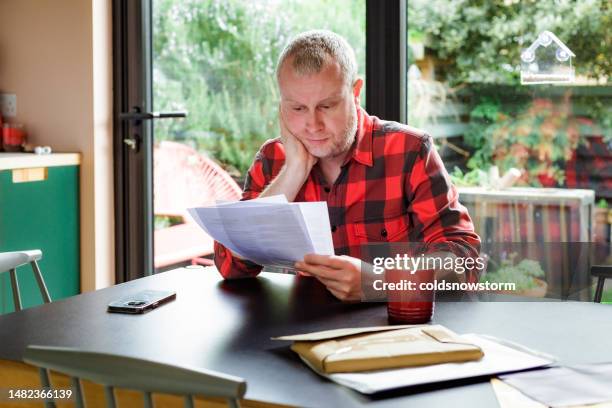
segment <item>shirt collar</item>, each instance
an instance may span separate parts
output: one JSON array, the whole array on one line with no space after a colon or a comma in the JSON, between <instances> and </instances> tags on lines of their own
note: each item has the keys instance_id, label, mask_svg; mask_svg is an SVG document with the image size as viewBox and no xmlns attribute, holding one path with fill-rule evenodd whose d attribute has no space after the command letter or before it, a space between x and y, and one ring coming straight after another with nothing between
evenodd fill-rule
<instances>
[{"instance_id":1,"label":"shirt collar","mask_svg":"<svg viewBox=\"0 0 612 408\"><path fill-rule=\"evenodd\" d=\"M344 164L347 164L351 158L360 163L367 166L372 167L373 165L372 137L373 119L364 109L359 106L357 108L357 120L358 122L356 134L356 140L353 145L352 152L348 157Z\"/></svg>"}]
</instances>

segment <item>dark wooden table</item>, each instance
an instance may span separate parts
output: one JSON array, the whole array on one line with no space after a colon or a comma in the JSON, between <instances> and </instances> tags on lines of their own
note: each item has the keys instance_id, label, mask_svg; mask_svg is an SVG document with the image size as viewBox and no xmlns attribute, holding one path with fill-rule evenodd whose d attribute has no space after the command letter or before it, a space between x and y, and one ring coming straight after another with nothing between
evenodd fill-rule
<instances>
[{"instance_id":1,"label":"dark wooden table","mask_svg":"<svg viewBox=\"0 0 612 408\"><path fill-rule=\"evenodd\" d=\"M77 347L90 350L107 351L173 363L217 370L245 378L248 382L247 399L301 406L326 407L344 407L365 405L379 407L415 406L420 407L458 406L485 407L497 406L497 401L487 378L398 390L369 397L321 378L306 367L289 349L287 342L272 341L269 337L343 327L387 325L386 307L383 303L359 304L343 304L332 297L314 279L266 273L255 279L223 282L213 268L175 270L15 313L0 316L0 359L21 360L25 346L32 344ZM434 322L442 324L459 333L475 332L501 337L558 356L562 363L583 363L612 361L612 306L577 302L437 302ZM142 289L173 289L177 291L177 300L144 315L107 314L106 307L109 302Z\"/></svg>"}]
</instances>

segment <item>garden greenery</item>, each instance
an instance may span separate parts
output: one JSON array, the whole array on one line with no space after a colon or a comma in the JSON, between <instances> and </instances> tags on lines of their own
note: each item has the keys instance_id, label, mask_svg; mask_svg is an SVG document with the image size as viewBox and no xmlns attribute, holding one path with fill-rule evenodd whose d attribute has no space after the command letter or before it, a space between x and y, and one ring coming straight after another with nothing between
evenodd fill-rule
<instances>
[{"instance_id":1,"label":"garden greenery","mask_svg":"<svg viewBox=\"0 0 612 408\"><path fill-rule=\"evenodd\" d=\"M455 171L455 178L466 183L474 183L479 170L496 164L503 173L513 166L525 171L519 184L537 186L563 186L565 181L565 164L580 143L588 143L580 134L601 134L605 143L612 143L612 108L609 103L610 95L609 78L612 74L611 58L612 52L612 6L608 0L540 0L536 1L496 0L484 2L475 0L408 0L409 41L424 44L427 54L435 63L435 81L445 81L450 96L459 95L469 108L468 127L464 137L465 144L473 150L466 167L473 170L465 174ZM578 90L568 86L561 93L548 85L520 86L520 53L544 30L553 31L576 55L573 62L577 76L581 81L592 80L600 86L592 93L583 86Z\"/></svg>"},{"instance_id":2,"label":"garden greenery","mask_svg":"<svg viewBox=\"0 0 612 408\"><path fill-rule=\"evenodd\" d=\"M548 30L556 34L576 55L574 63L577 75L606 79L612 75L612 29L612 4L606 0L493 0L489 1L471 0L408 0L408 22L412 38L422 37L426 45L443 63L441 73L451 87L466 83L480 83L517 85L519 79L521 51L532 43L541 31Z\"/></svg>"},{"instance_id":3,"label":"garden greenery","mask_svg":"<svg viewBox=\"0 0 612 408\"><path fill-rule=\"evenodd\" d=\"M252 1L228 0L154 0L154 7L154 106L157 111L185 109L190 113L186 120L156 122L155 134L156 140L176 140L193 145L196 149L213 157L235 176L244 175L262 142L278 135L277 115L279 98L274 73L278 55L291 36L307 29L322 28L333 30L344 36L355 49L361 77L365 71L365 1L333 0L264 0Z\"/></svg>"},{"instance_id":4,"label":"garden greenery","mask_svg":"<svg viewBox=\"0 0 612 408\"><path fill-rule=\"evenodd\" d=\"M154 0L154 106L157 111L186 109L189 113L188 119L156 122L156 140L175 140L190 144L198 150L211 156L235 176L243 176L262 142L278 135L277 115L278 93L274 77L274 68L280 51L293 34L312 28L328 28L344 36L355 49L361 77L365 71L365 0ZM537 117L528 117L534 111L533 100L545 86L526 88L519 85L519 63L521 50L526 47L544 30L551 30L576 53L574 64L578 76L596 79L608 86L612 68L609 57L612 53L612 5L606 0L491 0L408 0L409 41L424 44L427 53L435 61L437 81L449 90L440 96L438 87L433 99L455 101L455 90L463 90L470 110L468 131L464 135L466 143L473 151L468 168L485 169L492 164L498 164L503 172L509 166L525 166L529 185L542 185L543 178L561 185L564 179L563 165L577 141L563 133L576 125L557 111L555 121L547 123L549 129L556 127L550 140L543 139L538 131L545 120L546 109L540 110ZM589 109L588 114L611 142L612 114L610 104L597 97L587 97L581 103ZM531 155L520 162L502 154L514 150ZM480 93L479 87L496 88L504 85L503 94ZM408 48L409 63L415 62L414 52ZM525 135L525 126L534 126L533 131Z\"/></svg>"},{"instance_id":5,"label":"garden greenery","mask_svg":"<svg viewBox=\"0 0 612 408\"><path fill-rule=\"evenodd\" d=\"M497 269L491 272L485 274L480 278L480 282L501 283L511 282L516 284L516 290L523 290L532 289L538 287L537 280L545 277L545 274L539 262L535 260L528 259L524 259L514 266L514 259L511 259L502 261Z\"/></svg>"}]
</instances>

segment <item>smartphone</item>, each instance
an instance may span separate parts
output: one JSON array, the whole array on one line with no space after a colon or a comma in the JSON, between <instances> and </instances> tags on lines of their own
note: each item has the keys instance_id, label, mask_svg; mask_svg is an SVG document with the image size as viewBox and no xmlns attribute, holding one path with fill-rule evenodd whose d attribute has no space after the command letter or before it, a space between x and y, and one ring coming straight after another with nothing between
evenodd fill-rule
<instances>
[{"instance_id":1,"label":"smartphone","mask_svg":"<svg viewBox=\"0 0 612 408\"><path fill-rule=\"evenodd\" d=\"M160 305L175 299L176 297L176 292L172 291L145 290L125 297L119 300L110 303L109 302L107 312L137 314L141 314L158 307Z\"/></svg>"}]
</instances>

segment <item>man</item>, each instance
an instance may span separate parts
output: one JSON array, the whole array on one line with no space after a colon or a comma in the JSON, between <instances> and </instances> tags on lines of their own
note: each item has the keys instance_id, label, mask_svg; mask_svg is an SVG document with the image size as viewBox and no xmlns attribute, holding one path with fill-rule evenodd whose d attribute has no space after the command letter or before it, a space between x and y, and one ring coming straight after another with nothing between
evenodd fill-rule
<instances>
[{"instance_id":1,"label":"man","mask_svg":"<svg viewBox=\"0 0 612 408\"><path fill-rule=\"evenodd\" d=\"M366 113L358 103L364 80L357 77L357 65L353 50L343 38L329 31L319 30L305 32L293 38L280 55L276 73L280 92L279 121L282 137L266 141L257 154L245 182L244 200L282 194L290 201L327 201L336 256L310 254L294 266L302 273L319 279L333 295L342 300L358 300L361 296L361 246L368 243L395 242L447 243L453 247L455 255L472 255L471 249L480 242L465 208L458 203L458 195L429 136L416 129L396 123L383 121ZM240 257L215 241L215 265L225 278L256 276L262 267Z\"/></svg>"}]
</instances>

